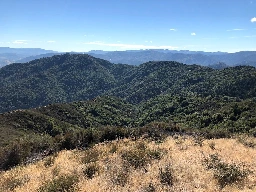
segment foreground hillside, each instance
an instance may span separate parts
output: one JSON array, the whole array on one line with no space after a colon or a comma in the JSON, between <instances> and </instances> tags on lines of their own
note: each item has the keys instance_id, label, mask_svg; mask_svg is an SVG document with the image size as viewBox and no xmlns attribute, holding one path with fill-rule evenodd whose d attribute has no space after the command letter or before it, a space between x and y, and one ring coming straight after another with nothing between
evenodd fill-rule
<instances>
[{"instance_id":1,"label":"foreground hillside","mask_svg":"<svg viewBox=\"0 0 256 192\"><path fill-rule=\"evenodd\" d=\"M13 64L0 69L0 105L0 113L18 109L24 109L37 107L55 103L71 102L92 99L101 95L109 95L119 97L136 104L152 99L160 95L168 94L189 97L192 95L199 95L204 97L211 96L215 97L222 96L237 97L235 98L246 99L256 97L256 68L247 66L230 68L220 70L216 70L209 68L196 65L187 65L172 61L147 62L139 66L135 66L120 64L116 64L84 54L65 54L36 60L23 64Z\"/></svg>"},{"instance_id":2,"label":"foreground hillside","mask_svg":"<svg viewBox=\"0 0 256 192\"><path fill-rule=\"evenodd\" d=\"M246 141L252 143L256 143L255 139L244 137L229 139L222 139L204 140L198 137L184 136L175 135L175 136L156 141L149 139L143 138L135 140L131 139L116 140L111 142L101 143L85 150L61 151L38 162L24 166L20 166L5 172L0 172L0 191L13 191L22 192L29 191L33 192L68 191L98 192L107 191L143 191L147 192L156 191L205 191L209 192L218 191L256 191L256 158L256 151L253 145L245 145Z\"/></svg>"}]
</instances>

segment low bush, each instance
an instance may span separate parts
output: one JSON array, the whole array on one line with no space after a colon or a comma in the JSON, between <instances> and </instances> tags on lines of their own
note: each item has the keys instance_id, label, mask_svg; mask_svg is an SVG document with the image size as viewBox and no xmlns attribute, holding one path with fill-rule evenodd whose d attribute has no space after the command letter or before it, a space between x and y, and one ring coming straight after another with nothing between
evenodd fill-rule
<instances>
[{"instance_id":1,"label":"low bush","mask_svg":"<svg viewBox=\"0 0 256 192\"><path fill-rule=\"evenodd\" d=\"M213 170L214 174L214 178L217 179L218 183L221 188L223 188L227 185L233 184L234 183L238 183L244 181L247 177L250 172L249 170L242 167L238 165L234 164L229 164L221 161L221 160L217 154L212 154L214 155L211 155L207 158L204 159L204 162L207 168Z\"/></svg>"},{"instance_id":2,"label":"low bush","mask_svg":"<svg viewBox=\"0 0 256 192\"><path fill-rule=\"evenodd\" d=\"M96 163L91 163L93 164L90 164L86 167L84 168L83 173L86 178L92 179L95 174L99 171L99 168Z\"/></svg>"},{"instance_id":3,"label":"low bush","mask_svg":"<svg viewBox=\"0 0 256 192\"><path fill-rule=\"evenodd\" d=\"M172 186L174 182L173 170L172 169L171 165L167 165L162 168L159 168L159 174L160 182L165 185Z\"/></svg>"},{"instance_id":4,"label":"low bush","mask_svg":"<svg viewBox=\"0 0 256 192\"><path fill-rule=\"evenodd\" d=\"M137 168L145 167L146 164L150 163L151 160L156 159L161 159L162 155L162 151L158 150L152 150L148 149L144 142L139 142L134 148L123 152L121 156L123 160L136 169Z\"/></svg>"},{"instance_id":5,"label":"low bush","mask_svg":"<svg viewBox=\"0 0 256 192\"><path fill-rule=\"evenodd\" d=\"M2 191L6 191L10 190L11 191L15 190L15 188L23 186L25 183L29 182L30 178L26 175L22 177L18 177L17 175L13 175L9 177L5 179L6 180L2 183L2 187L0 187L1 192Z\"/></svg>"},{"instance_id":6,"label":"low bush","mask_svg":"<svg viewBox=\"0 0 256 192\"><path fill-rule=\"evenodd\" d=\"M116 185L125 186L128 181L129 177L130 171L127 165L111 165L109 168L108 173L108 177L110 180L112 184Z\"/></svg>"},{"instance_id":7,"label":"low bush","mask_svg":"<svg viewBox=\"0 0 256 192\"><path fill-rule=\"evenodd\" d=\"M78 181L78 177L73 175L64 175L66 176L61 176L57 178L53 179L53 180L41 186L38 190L38 192L75 192L75 185Z\"/></svg>"},{"instance_id":8,"label":"low bush","mask_svg":"<svg viewBox=\"0 0 256 192\"><path fill-rule=\"evenodd\" d=\"M100 154L100 153L97 149L93 148L92 148L85 150L84 154L81 159L82 163L86 164L91 163L98 161Z\"/></svg>"}]
</instances>

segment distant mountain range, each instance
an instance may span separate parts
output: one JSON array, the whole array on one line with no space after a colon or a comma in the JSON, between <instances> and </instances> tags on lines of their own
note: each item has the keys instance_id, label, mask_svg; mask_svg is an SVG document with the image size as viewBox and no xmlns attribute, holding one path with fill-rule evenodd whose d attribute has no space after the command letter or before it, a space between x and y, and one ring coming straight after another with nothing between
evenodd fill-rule
<instances>
[{"instance_id":1,"label":"distant mountain range","mask_svg":"<svg viewBox=\"0 0 256 192\"><path fill-rule=\"evenodd\" d=\"M93 56L99 58L109 61L116 64L120 63L125 64L135 65L139 65L146 62L153 61L175 61L180 62L186 64L194 64L206 66L209 66L215 69L221 69L232 66L243 65L256 66L256 51L246 51L234 53L218 52L210 52L196 51L182 50L178 51L174 50L166 50L156 49L154 50L139 50L117 51L111 51L93 50L85 53ZM49 57L55 55L64 54L48 50L38 49L22 49L4 48L0 48L0 68L11 63L25 63L37 59L45 57ZM69 54L78 54L80 53L72 52Z\"/></svg>"},{"instance_id":2,"label":"distant mountain range","mask_svg":"<svg viewBox=\"0 0 256 192\"><path fill-rule=\"evenodd\" d=\"M124 51L102 52L93 51L87 53L93 56L107 60L114 63L123 63L127 64L138 65L150 61L175 61L180 62L186 64L196 64L205 66L214 65L220 63L224 63L228 66L247 65L256 66L256 51L246 51L234 53L216 52L208 52L186 51L188 50L182 51L158 50L143 50L139 51Z\"/></svg>"},{"instance_id":3,"label":"distant mountain range","mask_svg":"<svg viewBox=\"0 0 256 192\"><path fill-rule=\"evenodd\" d=\"M41 48L14 48L4 47L0 47L0 68L4 66L12 63L19 62L23 59L27 57L35 56L43 54L50 53L57 53L56 51L40 49ZM32 60L35 58L31 58ZM42 57L44 55L40 56ZM29 61L31 61L30 59ZM26 60L25 62L27 62Z\"/></svg>"}]
</instances>

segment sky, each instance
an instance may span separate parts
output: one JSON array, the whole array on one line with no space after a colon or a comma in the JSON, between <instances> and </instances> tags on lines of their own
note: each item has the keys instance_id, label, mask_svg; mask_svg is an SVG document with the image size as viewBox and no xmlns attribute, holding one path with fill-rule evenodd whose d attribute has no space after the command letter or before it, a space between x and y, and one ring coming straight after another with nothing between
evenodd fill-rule
<instances>
[{"instance_id":1,"label":"sky","mask_svg":"<svg viewBox=\"0 0 256 192\"><path fill-rule=\"evenodd\" d=\"M86 52L92 50L118 51L127 50L150 49L161 49L203 51L213 52L218 51L230 52L247 51L256 51L256 0L0 0L0 47L27 48L41 48L64 52L74 51L79 52Z\"/></svg>"}]
</instances>

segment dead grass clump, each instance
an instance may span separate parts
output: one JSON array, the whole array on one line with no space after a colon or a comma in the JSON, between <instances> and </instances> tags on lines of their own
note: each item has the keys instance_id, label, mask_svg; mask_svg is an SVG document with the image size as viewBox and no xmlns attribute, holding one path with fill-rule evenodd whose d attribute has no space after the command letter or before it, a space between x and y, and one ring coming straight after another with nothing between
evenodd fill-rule
<instances>
[{"instance_id":1,"label":"dead grass clump","mask_svg":"<svg viewBox=\"0 0 256 192\"><path fill-rule=\"evenodd\" d=\"M99 160L100 152L95 148L90 148L92 149L87 149L81 159L82 163L85 164L95 162Z\"/></svg>"}]
</instances>

